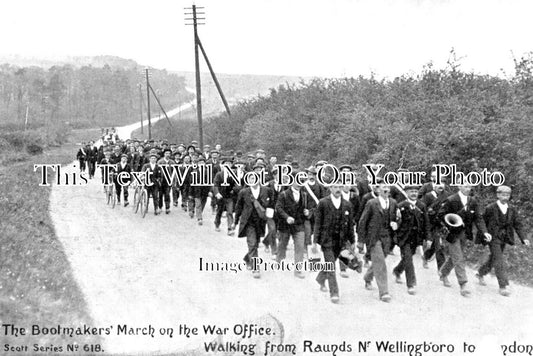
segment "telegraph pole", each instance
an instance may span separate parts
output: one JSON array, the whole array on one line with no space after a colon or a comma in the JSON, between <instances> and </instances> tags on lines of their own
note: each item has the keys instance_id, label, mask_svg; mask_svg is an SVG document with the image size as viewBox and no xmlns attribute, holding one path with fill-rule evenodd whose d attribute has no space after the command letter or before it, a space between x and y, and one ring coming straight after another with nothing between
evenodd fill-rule
<instances>
[{"instance_id":1,"label":"telegraph pole","mask_svg":"<svg viewBox=\"0 0 533 356\"><path fill-rule=\"evenodd\" d=\"M140 83L138 84L140 99L140 116L141 130L141 134L143 134L143 103L142 90L142 86Z\"/></svg>"},{"instance_id":2,"label":"telegraph pole","mask_svg":"<svg viewBox=\"0 0 533 356\"><path fill-rule=\"evenodd\" d=\"M199 46L198 44L199 40L197 30L197 25L203 25L203 23L198 23L198 20L205 20L205 18L198 18L197 15L205 15L205 12L201 11L205 8L201 7L197 7L196 5L192 5L192 8L185 8L188 9L192 9L192 13L186 13L187 16L192 14L193 18L186 18L186 20L191 20L194 22L192 23L194 30L194 40L195 62L196 91L197 110L197 114L199 133L199 144L203 149L203 134L202 115L201 92L200 72L199 53ZM201 10L198 13L197 9Z\"/></svg>"},{"instance_id":3,"label":"telegraph pole","mask_svg":"<svg viewBox=\"0 0 533 356\"><path fill-rule=\"evenodd\" d=\"M192 24L188 23L185 25L193 25L194 29L195 62L196 82L196 90L197 110L199 133L199 137L200 147L203 147L203 138L202 115L201 92L200 74L199 55L199 49L201 50L216 87L224 105L228 116L231 116L229 106L222 91L222 89L217 79L213 69L198 35L197 26L202 25L206 23L198 23L199 19L201 21L205 20L205 17L197 17L197 15L206 15L203 11L204 7L197 7L193 4L191 8L184 8L187 10L192 10L192 13L185 13L185 15L192 15L192 18L185 18L185 20L192 20ZM200 12L196 10L201 8Z\"/></svg>"},{"instance_id":4,"label":"telegraph pole","mask_svg":"<svg viewBox=\"0 0 533 356\"><path fill-rule=\"evenodd\" d=\"M147 103L148 131L148 138L150 141L151 137L151 122L150 103L150 93L149 74L149 70L147 67L145 70L146 75L147 97Z\"/></svg>"}]
</instances>

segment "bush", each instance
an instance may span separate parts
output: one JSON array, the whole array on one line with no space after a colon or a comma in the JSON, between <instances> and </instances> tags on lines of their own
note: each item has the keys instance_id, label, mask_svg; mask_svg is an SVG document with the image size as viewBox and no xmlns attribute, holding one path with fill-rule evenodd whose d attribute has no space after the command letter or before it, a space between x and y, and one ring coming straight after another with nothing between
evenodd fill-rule
<instances>
[{"instance_id":1,"label":"bush","mask_svg":"<svg viewBox=\"0 0 533 356\"><path fill-rule=\"evenodd\" d=\"M39 145L34 143L31 143L26 146L26 151L32 155L34 155L41 154L43 151L43 147Z\"/></svg>"}]
</instances>

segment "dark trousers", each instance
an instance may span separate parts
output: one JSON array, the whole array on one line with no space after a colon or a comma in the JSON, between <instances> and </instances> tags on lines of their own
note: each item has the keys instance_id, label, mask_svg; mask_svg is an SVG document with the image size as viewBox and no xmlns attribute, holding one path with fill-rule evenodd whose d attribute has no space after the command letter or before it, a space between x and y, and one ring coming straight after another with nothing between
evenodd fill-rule
<instances>
[{"instance_id":1,"label":"dark trousers","mask_svg":"<svg viewBox=\"0 0 533 356\"><path fill-rule=\"evenodd\" d=\"M227 223L228 231L233 222L233 199L231 198L224 198L217 200L214 198L212 198L212 201L217 201L217 209L214 223L217 228L220 226L221 222L221 218L224 210L226 210Z\"/></svg>"},{"instance_id":2,"label":"dark trousers","mask_svg":"<svg viewBox=\"0 0 533 356\"><path fill-rule=\"evenodd\" d=\"M216 198L215 197L213 190L212 188L210 191L212 194L212 198L210 204L213 211L215 211L215 210L217 207L218 202Z\"/></svg>"},{"instance_id":3,"label":"dark trousers","mask_svg":"<svg viewBox=\"0 0 533 356\"><path fill-rule=\"evenodd\" d=\"M173 203L176 207L177 206L179 197L180 196L180 192L179 188L175 185L172 185L172 197Z\"/></svg>"},{"instance_id":4,"label":"dark trousers","mask_svg":"<svg viewBox=\"0 0 533 356\"><path fill-rule=\"evenodd\" d=\"M316 279L319 284L323 285L327 279L331 297L339 294L339 290L336 278L336 271L320 271ZM323 246L322 250L324 257L324 262L331 262L335 269L335 264L340 252L339 249L333 249L332 247L324 248Z\"/></svg>"},{"instance_id":5,"label":"dark trousers","mask_svg":"<svg viewBox=\"0 0 533 356\"><path fill-rule=\"evenodd\" d=\"M95 163L97 162L90 160L88 162L89 177L91 178L94 177L95 171L95 167L96 167Z\"/></svg>"},{"instance_id":6,"label":"dark trousers","mask_svg":"<svg viewBox=\"0 0 533 356\"><path fill-rule=\"evenodd\" d=\"M413 261L413 256L416 252L416 247L409 244L404 244L406 245L400 247L401 251L401 259L397 266L393 270L394 274L401 275L405 270L406 276L406 282L408 288L414 287L416 284L416 278L414 266Z\"/></svg>"},{"instance_id":7,"label":"dark trousers","mask_svg":"<svg viewBox=\"0 0 533 356\"><path fill-rule=\"evenodd\" d=\"M117 183L119 182L115 182L115 188L118 201L120 201L121 193L122 189L124 192L124 202L128 202L128 186L123 186L119 184Z\"/></svg>"},{"instance_id":8,"label":"dark trousers","mask_svg":"<svg viewBox=\"0 0 533 356\"><path fill-rule=\"evenodd\" d=\"M170 209L170 188L172 188L165 184L161 184L159 190L159 209L162 209L163 203L163 199L164 201L166 210Z\"/></svg>"},{"instance_id":9,"label":"dark trousers","mask_svg":"<svg viewBox=\"0 0 533 356\"><path fill-rule=\"evenodd\" d=\"M181 193L182 200L181 205L184 210L187 210L189 198L188 194L186 190L187 189L183 187L179 187L181 188L179 189Z\"/></svg>"},{"instance_id":10,"label":"dark trousers","mask_svg":"<svg viewBox=\"0 0 533 356\"><path fill-rule=\"evenodd\" d=\"M207 201L207 196L198 196L194 198L194 208L196 216L198 220L203 220L203 219L202 215Z\"/></svg>"},{"instance_id":11,"label":"dark trousers","mask_svg":"<svg viewBox=\"0 0 533 356\"><path fill-rule=\"evenodd\" d=\"M288 231L284 232L280 231L280 240L277 253L277 261L280 262L285 259L287 246L291 235L293 239L294 245L294 255L295 263L302 262L305 246L305 236L304 231L296 231L292 233Z\"/></svg>"},{"instance_id":12,"label":"dark trousers","mask_svg":"<svg viewBox=\"0 0 533 356\"><path fill-rule=\"evenodd\" d=\"M267 221L267 226L268 232L266 236L263 241L264 245L268 247L268 245L271 249L272 254L276 254L277 252L277 233L278 235L277 229L276 222L274 218L268 218Z\"/></svg>"},{"instance_id":13,"label":"dark trousers","mask_svg":"<svg viewBox=\"0 0 533 356\"><path fill-rule=\"evenodd\" d=\"M84 172L86 168L86 163L85 159L81 158L79 160L79 164L80 172Z\"/></svg>"},{"instance_id":14,"label":"dark trousers","mask_svg":"<svg viewBox=\"0 0 533 356\"><path fill-rule=\"evenodd\" d=\"M444 252L444 248L442 242L443 237L444 239L444 234L438 231L433 232L433 242L430 248L424 251L424 260L428 260L435 254L436 261L437 265L437 270L439 271L446 259Z\"/></svg>"},{"instance_id":15,"label":"dark trousers","mask_svg":"<svg viewBox=\"0 0 533 356\"><path fill-rule=\"evenodd\" d=\"M305 243L305 246L307 246L311 244L312 243L312 239L314 223L314 218L310 218L312 219L306 219L304 222Z\"/></svg>"},{"instance_id":16,"label":"dark trousers","mask_svg":"<svg viewBox=\"0 0 533 356\"><path fill-rule=\"evenodd\" d=\"M247 265L251 265L251 259L258 256L258 248L259 244L260 236L254 223L249 223L245 227L246 239L248 248L248 252L243 258Z\"/></svg>"},{"instance_id":17,"label":"dark trousers","mask_svg":"<svg viewBox=\"0 0 533 356\"><path fill-rule=\"evenodd\" d=\"M458 238L452 243L444 240L444 246L446 254L446 259L440 270L440 272L443 277L447 277L451 272L454 268L459 284L462 285L468 282L465 267L465 261L463 252L464 244L464 235Z\"/></svg>"},{"instance_id":18,"label":"dark trousers","mask_svg":"<svg viewBox=\"0 0 533 356\"><path fill-rule=\"evenodd\" d=\"M148 195L147 194L148 199L152 196L154 208L154 212L159 206L159 186L155 184L151 186L146 186L146 188Z\"/></svg>"},{"instance_id":19,"label":"dark trousers","mask_svg":"<svg viewBox=\"0 0 533 356\"><path fill-rule=\"evenodd\" d=\"M505 271L504 255L503 254L505 246L504 242L498 239L495 239L490 242L489 246L490 250L490 254L488 258L478 271L479 275L483 276L489 273L493 267L494 267L499 286L501 288L506 288L509 284Z\"/></svg>"},{"instance_id":20,"label":"dark trousers","mask_svg":"<svg viewBox=\"0 0 533 356\"><path fill-rule=\"evenodd\" d=\"M368 269L364 277L365 282L371 282L375 275L380 297L385 294L388 294L388 287L387 268L385 260L387 256L387 252L385 251L390 251L390 238L384 238L376 242L375 245L370 248L370 252L372 264Z\"/></svg>"}]
</instances>

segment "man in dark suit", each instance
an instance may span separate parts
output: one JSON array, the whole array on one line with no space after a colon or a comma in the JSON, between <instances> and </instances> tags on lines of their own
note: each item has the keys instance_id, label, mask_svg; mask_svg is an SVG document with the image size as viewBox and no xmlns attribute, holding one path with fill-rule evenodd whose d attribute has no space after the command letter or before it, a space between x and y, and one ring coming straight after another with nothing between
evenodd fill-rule
<instances>
[{"instance_id":1,"label":"man in dark suit","mask_svg":"<svg viewBox=\"0 0 533 356\"><path fill-rule=\"evenodd\" d=\"M126 185L123 186L118 180L118 176L120 173L125 172L124 175L131 175L131 167L128 161L128 155L122 153L121 160L117 165L117 167L116 174L117 172L117 177L115 177L115 188L117 196L117 201L120 206L120 199L122 189L124 192L124 207L128 206L128 186ZM126 182L125 178L121 179Z\"/></svg>"},{"instance_id":2,"label":"man in dark suit","mask_svg":"<svg viewBox=\"0 0 533 356\"><path fill-rule=\"evenodd\" d=\"M483 276L489 273L493 267L494 267L499 286L500 295L507 296L511 294L507 287L509 283L505 272L503 252L506 244L514 245L514 233L516 232L522 243L529 247L530 243L526 236L522 222L515 207L509 204L509 200L511 196L511 188L507 186L499 186L497 189L497 201L488 205L483 216L489 233L493 237L489 244L490 254L488 258L480 268L476 277L478 278L481 285L486 285Z\"/></svg>"},{"instance_id":3,"label":"man in dark suit","mask_svg":"<svg viewBox=\"0 0 533 356\"><path fill-rule=\"evenodd\" d=\"M90 145L88 149L87 156L88 167L89 173L89 177L91 180L94 176L95 172L95 168L97 160L98 153L98 149L95 145L94 141L90 141Z\"/></svg>"},{"instance_id":4,"label":"man in dark suit","mask_svg":"<svg viewBox=\"0 0 533 356\"><path fill-rule=\"evenodd\" d=\"M221 169L215 174L213 185L214 200L216 200L217 208L216 214L214 222L216 231L220 231L221 218L224 210L226 211L228 235L233 237L234 231L233 229L232 231L234 206L235 182L229 175L230 173L226 170L231 170L232 164L232 157L223 157L220 159L221 165ZM223 185L224 181L226 181L228 185Z\"/></svg>"},{"instance_id":5,"label":"man in dark suit","mask_svg":"<svg viewBox=\"0 0 533 356\"><path fill-rule=\"evenodd\" d=\"M337 259L341 251L347 244L351 245L355 243L353 220L352 206L350 202L342 198L341 189L341 185L337 184L330 187L331 195L320 200L315 213L314 239L314 243L320 245L323 253L325 262L330 262L334 268ZM316 279L319 284L322 291L326 291L325 281L328 280L331 301L336 304L339 300L339 291L334 269L333 271L320 271ZM316 249L315 245L312 249Z\"/></svg>"},{"instance_id":6,"label":"man in dark suit","mask_svg":"<svg viewBox=\"0 0 533 356\"><path fill-rule=\"evenodd\" d=\"M277 252L277 261L280 262L286 257L286 250L289 239L292 235L295 250L294 254L295 264L303 261L305 245L305 220L309 213L307 206L308 195L304 188L303 190L295 179L290 188L279 194L276 206L276 211L279 216L279 221L278 228L280 235L280 241ZM305 278L303 271L295 271L295 276L299 278ZM294 178L296 177L297 171L292 172Z\"/></svg>"},{"instance_id":7,"label":"man in dark suit","mask_svg":"<svg viewBox=\"0 0 533 356\"><path fill-rule=\"evenodd\" d=\"M309 214L306 218L304 222L305 244L305 250L304 254L306 254L308 246L312 244L312 236L314 231L315 220L314 213L318 205L319 200L326 196L326 188L319 184L316 179L317 172L315 167L311 166L306 170L308 177L302 189L305 190L308 196L307 207Z\"/></svg>"},{"instance_id":8,"label":"man in dark suit","mask_svg":"<svg viewBox=\"0 0 533 356\"><path fill-rule=\"evenodd\" d=\"M279 216L276 212L274 208L271 213L272 217L267 216L267 225L268 231L263 243L267 252L269 249L273 257L277 256L278 238L278 231L277 227L279 219ZM272 207L276 208L275 207L280 193L287 188L281 184L278 180L278 175L277 173L278 167L276 167L271 171L273 179L268 182L267 187L270 190Z\"/></svg>"},{"instance_id":9,"label":"man in dark suit","mask_svg":"<svg viewBox=\"0 0 533 356\"><path fill-rule=\"evenodd\" d=\"M378 179L378 197L369 201L366 205L360 219L358 232L369 250L372 263L364 277L365 283L365 288L372 289L371 282L375 275L379 290L380 300L390 303L391 297L388 291L387 268L385 261L394 233L398 229L397 218L398 211L396 201L389 197L390 187L384 183L382 179Z\"/></svg>"},{"instance_id":10,"label":"man in dark suit","mask_svg":"<svg viewBox=\"0 0 533 356\"><path fill-rule=\"evenodd\" d=\"M142 171L148 176L150 176L149 181L153 185L146 185L145 187L147 191L148 197L152 196L154 207L154 214L157 215L161 212L158 211L159 203L158 204L159 194L159 186L161 183L162 175L161 168L157 163L158 157L159 157L157 153L154 152L150 154L149 162L144 165Z\"/></svg>"},{"instance_id":11,"label":"man in dark suit","mask_svg":"<svg viewBox=\"0 0 533 356\"><path fill-rule=\"evenodd\" d=\"M446 215L451 213L459 215L463 222L462 226L455 228L450 227L444 243L447 254L446 260L439 271L441 280L446 287L452 286L447 278L454 267L460 287L461 295L466 297L471 294L466 285L468 282L465 269L465 262L463 252L465 238L472 240L472 229L474 222L483 235L485 240L490 242L491 236L487 231L485 223L481 214L481 209L476 199L470 195L472 187L467 185L459 186L459 191L446 199L441 206L437 214L437 219L446 225L444 220Z\"/></svg>"},{"instance_id":12,"label":"man in dark suit","mask_svg":"<svg viewBox=\"0 0 533 356\"><path fill-rule=\"evenodd\" d=\"M449 196L449 192L445 190L444 184L434 185L434 190L433 190L425 194L423 201L427 208L430 225L430 233L426 242L426 249L423 256L423 267L428 269L428 262L435 256L437 267L437 271L439 271L446 259L443 249L443 241L445 237L444 231L441 223L437 218L437 214L443 201Z\"/></svg>"},{"instance_id":13,"label":"man in dark suit","mask_svg":"<svg viewBox=\"0 0 533 356\"><path fill-rule=\"evenodd\" d=\"M368 266L370 259L370 250L367 245L367 249L366 254L364 250L364 242L361 236L359 229L359 225L358 223L366 205L369 201L378 197L379 187L379 183L371 187L371 191L363 195L360 201L359 208L355 216L355 221L357 225L356 229L358 236L358 240L357 244L360 254L365 253L364 257L365 267L369 267Z\"/></svg>"},{"instance_id":14,"label":"man in dark suit","mask_svg":"<svg viewBox=\"0 0 533 356\"><path fill-rule=\"evenodd\" d=\"M350 215L352 219L352 224L354 227L357 223L356 217L359 213L359 196L356 191L353 191L351 185L343 185L341 189L341 197L347 201L351 203L351 208ZM340 275L344 278L348 278L349 276L346 270L346 266L343 262L339 261L340 269Z\"/></svg>"},{"instance_id":15,"label":"man in dark suit","mask_svg":"<svg viewBox=\"0 0 533 356\"><path fill-rule=\"evenodd\" d=\"M189 198L194 200L194 212L197 219L198 225L203 225L203 213L211 187L209 186L204 186L196 184L191 184L190 189L190 194ZM205 163L206 161L203 155L199 155L197 162L197 167L191 171L191 176L194 171L198 178L198 179L202 179L206 183L209 179L207 167ZM199 178L201 174L203 174L203 178Z\"/></svg>"},{"instance_id":16,"label":"man in dark suit","mask_svg":"<svg viewBox=\"0 0 533 356\"><path fill-rule=\"evenodd\" d=\"M88 157L87 147L85 143L86 142L82 142L80 149L78 151L77 156L76 156L79 162L79 166L80 172L85 172L86 167L87 155Z\"/></svg>"},{"instance_id":17,"label":"man in dark suit","mask_svg":"<svg viewBox=\"0 0 533 356\"><path fill-rule=\"evenodd\" d=\"M160 199L159 200L159 208L161 212L163 205L163 200L165 204L165 209L166 214L170 214L170 198L172 182L167 182L165 178L163 177L160 187L159 194ZM167 148L163 152L163 157L158 161L158 165L168 173L168 177L172 177L172 170L174 169L175 161L171 157L171 150Z\"/></svg>"},{"instance_id":18,"label":"man in dark suit","mask_svg":"<svg viewBox=\"0 0 533 356\"><path fill-rule=\"evenodd\" d=\"M401 283L401 275L405 270L406 278L406 282L409 294L415 295L416 276L412 258L416 251L416 248L422 244L429 234L429 222L426 205L421 201L417 199L419 186L408 186L404 189L407 194L407 199L401 202L398 206L401 215L399 228L397 232L397 244L401 250L401 260L397 266L393 269L393 273L396 278L396 282Z\"/></svg>"},{"instance_id":19,"label":"man in dark suit","mask_svg":"<svg viewBox=\"0 0 533 356\"><path fill-rule=\"evenodd\" d=\"M232 226L233 230L238 223L239 227L238 237L247 237L248 252L244 257L244 260L250 269L252 265L252 259L258 257L258 249L260 238L264 236L265 232L266 218L264 215L265 208L271 207L271 197L268 188L261 186L258 178L257 184L244 188L239 191L235 210L235 221ZM252 272L254 278L260 278L260 271L255 268Z\"/></svg>"}]
</instances>

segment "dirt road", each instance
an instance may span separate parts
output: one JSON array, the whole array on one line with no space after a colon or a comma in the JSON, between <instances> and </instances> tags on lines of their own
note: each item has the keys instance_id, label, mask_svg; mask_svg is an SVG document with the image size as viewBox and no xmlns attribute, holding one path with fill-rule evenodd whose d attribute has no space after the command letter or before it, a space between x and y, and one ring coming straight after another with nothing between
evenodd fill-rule
<instances>
[{"instance_id":1,"label":"dirt road","mask_svg":"<svg viewBox=\"0 0 533 356\"><path fill-rule=\"evenodd\" d=\"M388 304L378 301L377 291L365 291L362 276L351 271L349 279L339 278L341 301L338 305L331 304L327 293L320 292L314 279L316 274L310 272L305 280L296 279L291 272L265 272L260 279L253 279L249 272L208 272L199 270L200 258L209 262L241 262L246 249L245 240L225 235L225 220L221 232L215 232L210 209L206 209L203 226L199 226L180 209L174 208L169 215L154 216L152 204L144 220L129 207L117 206L114 210L105 204L103 188L95 178L88 185L76 187L53 187L50 199L51 213L57 234L64 247L76 277L85 296L96 327L113 327L112 335L105 337L105 351L112 353L171 352L199 348L202 340L214 338L201 335L188 338L184 336L114 336L118 324L144 328L150 324L156 328L173 327L175 331L180 324L196 327L211 323L232 328L233 324L271 314L283 324L286 342L296 343L298 354L303 354L302 344L305 339L317 343L341 343L345 341L355 345L360 341L392 341L453 343L457 354L462 355L463 342L477 345L476 355L501 355L499 344L514 341L532 344L533 310L530 306L533 289L512 285L513 295L508 298L498 295L496 278L487 278L488 287L476 285L472 270L468 270L472 297L461 298L455 276L451 276L452 288L444 288L437 278L434 260L430 269L423 269L419 257L415 257L419 293L413 297L407 294L405 284L395 284L390 277L389 283L393 300ZM400 258L397 254L387 259L388 271ZM374 346L367 354L378 354ZM261 249L260 256L269 259Z\"/></svg>"}]
</instances>

